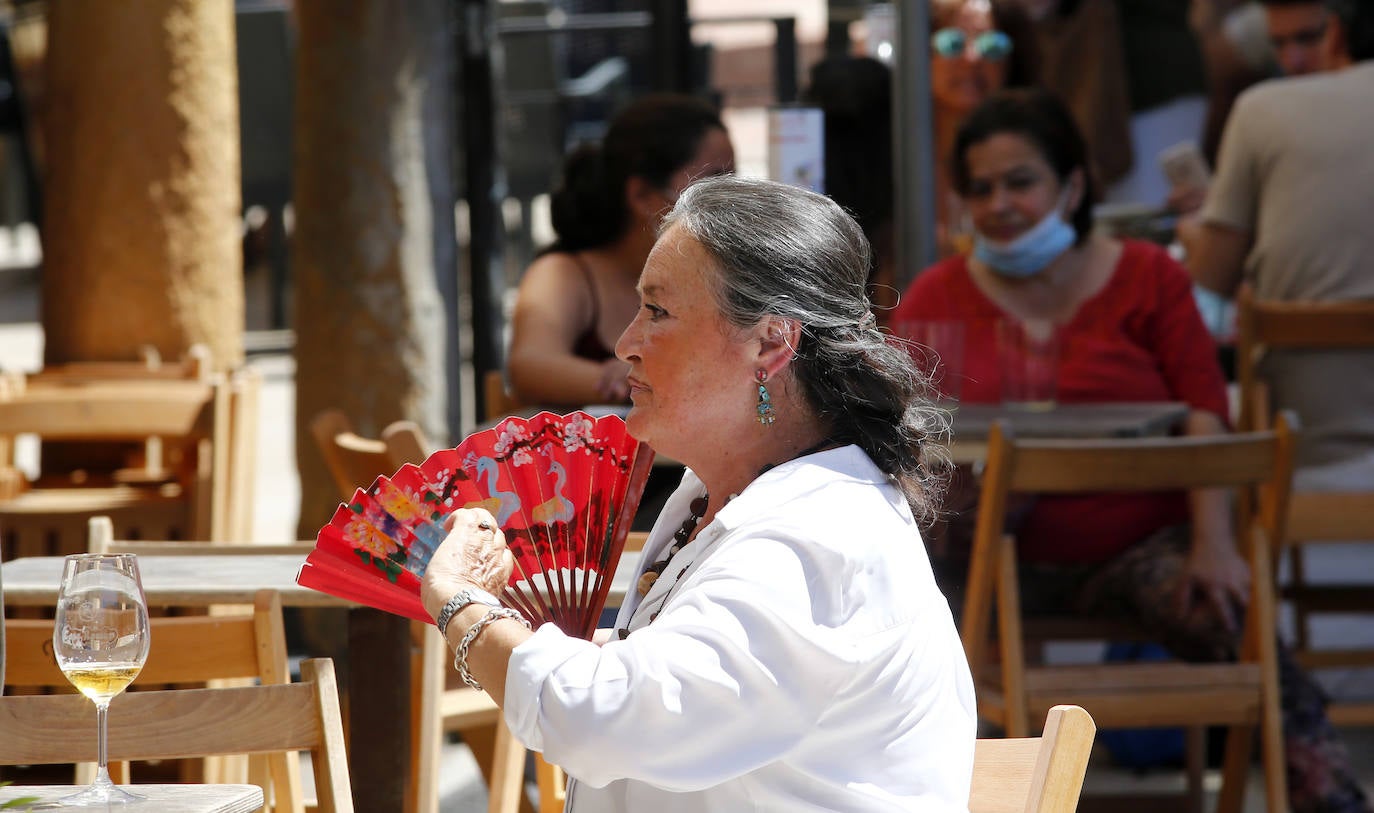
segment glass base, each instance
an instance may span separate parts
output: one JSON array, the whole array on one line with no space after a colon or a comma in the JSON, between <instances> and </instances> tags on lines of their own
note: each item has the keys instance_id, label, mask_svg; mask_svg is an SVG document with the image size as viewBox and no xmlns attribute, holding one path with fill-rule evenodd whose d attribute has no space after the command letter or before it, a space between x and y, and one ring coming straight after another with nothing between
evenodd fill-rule
<instances>
[{"instance_id":1,"label":"glass base","mask_svg":"<svg viewBox=\"0 0 1374 813\"><path fill-rule=\"evenodd\" d=\"M74 793L43 804L42 809L53 808L84 807L98 807L131 803L146 800L144 796L133 793L111 783L102 783L98 781L90 786ZM38 805L34 809L40 809Z\"/></svg>"}]
</instances>

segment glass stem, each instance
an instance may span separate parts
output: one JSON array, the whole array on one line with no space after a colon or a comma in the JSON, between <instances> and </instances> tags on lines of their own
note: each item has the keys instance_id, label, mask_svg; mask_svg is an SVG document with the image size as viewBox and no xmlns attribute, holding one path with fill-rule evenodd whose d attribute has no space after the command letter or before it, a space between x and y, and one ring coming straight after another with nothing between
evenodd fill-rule
<instances>
[{"instance_id":1,"label":"glass stem","mask_svg":"<svg viewBox=\"0 0 1374 813\"><path fill-rule=\"evenodd\" d=\"M113 784L110 778L107 766L107 719L109 702L101 703L96 703L98 734L98 751L97 774L93 783L98 786L108 786Z\"/></svg>"}]
</instances>

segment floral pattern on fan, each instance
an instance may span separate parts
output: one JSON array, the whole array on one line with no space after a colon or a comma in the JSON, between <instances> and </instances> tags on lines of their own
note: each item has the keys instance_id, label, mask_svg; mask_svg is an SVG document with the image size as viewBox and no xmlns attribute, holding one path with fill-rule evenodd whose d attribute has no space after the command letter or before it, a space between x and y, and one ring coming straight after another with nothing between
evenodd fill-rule
<instances>
[{"instance_id":1,"label":"floral pattern on fan","mask_svg":"<svg viewBox=\"0 0 1374 813\"><path fill-rule=\"evenodd\" d=\"M419 582L435 549L444 540L443 519L459 508L484 507L498 520L517 564L502 599L534 623L553 621L570 634L589 637L599 615L653 456L652 451L629 436L620 418L575 412L564 416L544 412L530 419L508 418L492 429L469 436L455 448L438 451L418 465L406 465L389 477L380 477L339 508L318 536L316 547L297 579L303 585L429 622L418 600Z\"/></svg>"}]
</instances>

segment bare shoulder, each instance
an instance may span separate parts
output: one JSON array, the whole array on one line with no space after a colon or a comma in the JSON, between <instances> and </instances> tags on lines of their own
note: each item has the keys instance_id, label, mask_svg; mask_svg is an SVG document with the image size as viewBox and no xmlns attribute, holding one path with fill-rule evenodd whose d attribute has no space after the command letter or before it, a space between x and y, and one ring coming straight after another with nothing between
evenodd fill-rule
<instances>
[{"instance_id":1,"label":"bare shoulder","mask_svg":"<svg viewBox=\"0 0 1374 813\"><path fill-rule=\"evenodd\" d=\"M552 252L540 256L527 267L520 284L520 298L555 298L562 301L572 297L575 301L589 298L589 294L586 276L575 257L570 254L561 252Z\"/></svg>"}]
</instances>

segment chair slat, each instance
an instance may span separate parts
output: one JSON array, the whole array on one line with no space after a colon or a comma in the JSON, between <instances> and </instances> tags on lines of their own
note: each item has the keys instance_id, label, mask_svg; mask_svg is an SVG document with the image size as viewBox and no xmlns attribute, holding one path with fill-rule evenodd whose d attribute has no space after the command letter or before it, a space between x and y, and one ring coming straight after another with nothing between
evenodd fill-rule
<instances>
[{"instance_id":1,"label":"chair slat","mask_svg":"<svg viewBox=\"0 0 1374 813\"><path fill-rule=\"evenodd\" d=\"M1204 487L1248 486L1264 482L1272 476L1274 450L1272 434L1254 438L1228 437L1150 438L1109 441L1018 441L1014 449L1010 490L1026 492L1065 493L1096 491L1150 491Z\"/></svg>"}]
</instances>

